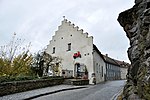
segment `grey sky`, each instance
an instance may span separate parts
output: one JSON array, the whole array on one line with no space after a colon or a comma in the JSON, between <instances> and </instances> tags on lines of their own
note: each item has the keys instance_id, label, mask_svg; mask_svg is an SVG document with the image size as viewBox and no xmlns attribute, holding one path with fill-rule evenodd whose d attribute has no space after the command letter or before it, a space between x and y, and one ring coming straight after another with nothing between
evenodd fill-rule
<instances>
[{"instance_id":1,"label":"grey sky","mask_svg":"<svg viewBox=\"0 0 150 100\"><path fill-rule=\"evenodd\" d=\"M90 35L94 37L94 43L99 49L103 54L107 54L111 57L122 60L127 61L128 61L127 55L126 51L129 46L129 42L127 38L125 33L117 21L118 14L123 11L130 8L134 5L134 0L0 0L0 45L3 45L9 42L14 32L16 32L18 37L24 39L25 39L26 43L32 42L31 52L35 52L45 47L49 42L51 38L54 34L63 19L64 14L68 20L69 20L81 29L82 29Z\"/></svg>"}]
</instances>

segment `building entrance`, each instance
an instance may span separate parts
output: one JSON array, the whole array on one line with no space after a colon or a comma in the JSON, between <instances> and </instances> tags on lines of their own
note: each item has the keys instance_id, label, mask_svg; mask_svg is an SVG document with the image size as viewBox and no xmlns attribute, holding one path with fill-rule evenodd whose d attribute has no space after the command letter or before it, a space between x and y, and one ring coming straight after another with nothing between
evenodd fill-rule
<instances>
[{"instance_id":1,"label":"building entrance","mask_svg":"<svg viewBox=\"0 0 150 100\"><path fill-rule=\"evenodd\" d=\"M76 63L75 66L74 70L75 74L74 76L77 78L83 78L88 79L88 72L86 66L84 64Z\"/></svg>"}]
</instances>

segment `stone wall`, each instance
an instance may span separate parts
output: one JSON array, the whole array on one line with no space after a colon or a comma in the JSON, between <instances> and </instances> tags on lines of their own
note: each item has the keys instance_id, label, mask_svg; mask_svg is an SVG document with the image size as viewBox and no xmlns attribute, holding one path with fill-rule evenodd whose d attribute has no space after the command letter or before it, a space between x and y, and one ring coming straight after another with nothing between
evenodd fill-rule
<instances>
[{"instance_id":1,"label":"stone wall","mask_svg":"<svg viewBox=\"0 0 150 100\"><path fill-rule=\"evenodd\" d=\"M74 80L72 81L72 85L88 85L89 84L89 80L81 79L77 79L79 80Z\"/></svg>"},{"instance_id":2,"label":"stone wall","mask_svg":"<svg viewBox=\"0 0 150 100\"><path fill-rule=\"evenodd\" d=\"M10 82L0 83L0 96L6 95L14 93L21 92L34 89L41 88L49 86L57 85L62 84L64 80L62 79L64 78L59 78L61 79L46 79L32 80L22 81Z\"/></svg>"},{"instance_id":3,"label":"stone wall","mask_svg":"<svg viewBox=\"0 0 150 100\"><path fill-rule=\"evenodd\" d=\"M150 100L150 0L135 0L135 5L130 9L123 12L119 14L118 20L120 24L123 28L127 35L130 41L130 46L128 50L128 56L131 62L131 66L128 70L127 79L127 83L125 87L123 92L124 96L124 99L132 100L136 100L142 98L148 100Z\"/></svg>"}]
</instances>

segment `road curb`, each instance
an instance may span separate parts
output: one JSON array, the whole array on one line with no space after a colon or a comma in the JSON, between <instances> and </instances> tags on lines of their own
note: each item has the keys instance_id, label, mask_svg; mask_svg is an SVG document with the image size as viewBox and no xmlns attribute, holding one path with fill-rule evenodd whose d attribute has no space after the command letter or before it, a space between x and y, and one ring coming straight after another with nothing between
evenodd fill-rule
<instances>
[{"instance_id":1,"label":"road curb","mask_svg":"<svg viewBox=\"0 0 150 100\"><path fill-rule=\"evenodd\" d=\"M123 92L123 88L121 88L121 90L114 95L110 100L117 100L117 97Z\"/></svg>"},{"instance_id":2,"label":"road curb","mask_svg":"<svg viewBox=\"0 0 150 100\"><path fill-rule=\"evenodd\" d=\"M87 88L89 87L73 87L75 88L70 88L62 89L58 90L45 93L37 95L30 97L24 99L24 100L28 100L37 98L43 96L56 93L64 91L73 90L78 89Z\"/></svg>"}]
</instances>

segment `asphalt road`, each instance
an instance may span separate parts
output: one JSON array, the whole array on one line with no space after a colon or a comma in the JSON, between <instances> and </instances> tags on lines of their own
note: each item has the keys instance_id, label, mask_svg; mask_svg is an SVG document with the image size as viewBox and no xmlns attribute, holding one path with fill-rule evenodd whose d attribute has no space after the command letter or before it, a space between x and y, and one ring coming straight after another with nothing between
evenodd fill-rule
<instances>
[{"instance_id":1,"label":"asphalt road","mask_svg":"<svg viewBox=\"0 0 150 100\"><path fill-rule=\"evenodd\" d=\"M125 80L121 80L117 81L108 81L104 83L99 84L91 86L88 88L74 90L70 90L56 93L44 96L39 97L34 99L35 100L113 100L114 98L123 87L125 83Z\"/></svg>"}]
</instances>

